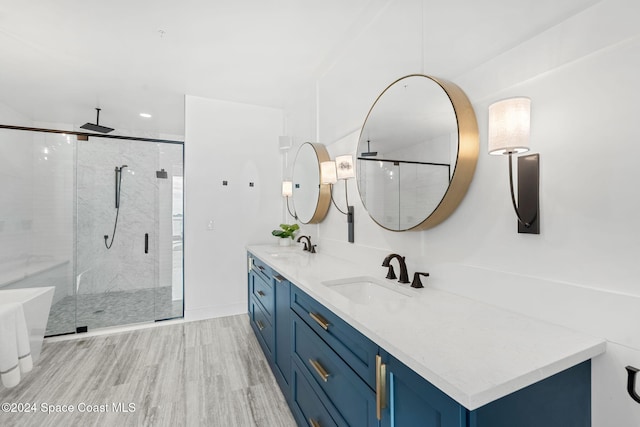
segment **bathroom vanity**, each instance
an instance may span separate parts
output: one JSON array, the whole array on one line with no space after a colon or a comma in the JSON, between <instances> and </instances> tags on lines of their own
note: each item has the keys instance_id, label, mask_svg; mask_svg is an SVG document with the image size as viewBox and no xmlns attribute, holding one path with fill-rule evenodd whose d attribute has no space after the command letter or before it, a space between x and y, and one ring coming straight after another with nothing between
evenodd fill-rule
<instances>
[{"instance_id":1,"label":"bathroom vanity","mask_svg":"<svg viewBox=\"0 0 640 427\"><path fill-rule=\"evenodd\" d=\"M379 277L385 272L372 261L372 272L363 272L357 266L324 254L310 254L298 248L283 248L265 245L248 247L248 309L251 325L299 426L440 426L444 427L555 426L591 426L591 378L590 359L605 351L605 342L568 329L497 308L460 296L427 288L415 289Z\"/></svg>"}]
</instances>

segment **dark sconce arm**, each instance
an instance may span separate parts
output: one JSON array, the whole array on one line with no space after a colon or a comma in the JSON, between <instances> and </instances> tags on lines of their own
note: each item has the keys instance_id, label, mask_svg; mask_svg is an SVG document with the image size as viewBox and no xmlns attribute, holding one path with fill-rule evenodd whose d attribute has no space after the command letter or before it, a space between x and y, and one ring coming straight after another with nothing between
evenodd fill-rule
<instances>
[{"instance_id":1,"label":"dark sconce arm","mask_svg":"<svg viewBox=\"0 0 640 427\"><path fill-rule=\"evenodd\" d=\"M331 200L333 204L340 213L347 216L348 230L348 240L350 243L354 243L354 208L349 203L348 196L348 192L347 181L345 178L344 182L345 186L345 196L347 211L344 211L338 206L333 197L333 184L329 184L330 186L330 190Z\"/></svg>"},{"instance_id":2,"label":"dark sconce arm","mask_svg":"<svg viewBox=\"0 0 640 427\"><path fill-rule=\"evenodd\" d=\"M509 175L510 191L513 207L519 222L518 233L540 234L540 230L538 218L539 214L539 154L534 154L518 157L518 202L516 202L513 178L512 153L509 153ZM528 221L523 218L529 218Z\"/></svg>"},{"instance_id":3,"label":"dark sconce arm","mask_svg":"<svg viewBox=\"0 0 640 427\"><path fill-rule=\"evenodd\" d=\"M340 208L336 203L333 197L333 184L328 184L330 185L330 189L331 201L338 211L344 215L348 215L348 213L340 209ZM347 184L346 180L344 180L345 184L345 198L346 200L347 210L348 212L349 205L347 190Z\"/></svg>"},{"instance_id":4,"label":"dark sconce arm","mask_svg":"<svg viewBox=\"0 0 640 427\"><path fill-rule=\"evenodd\" d=\"M639 371L640 370L632 366L628 366L624 369L626 369L628 374L627 389L628 393L635 402L640 403L640 396L635 390L635 382L636 376Z\"/></svg>"},{"instance_id":5,"label":"dark sconce arm","mask_svg":"<svg viewBox=\"0 0 640 427\"><path fill-rule=\"evenodd\" d=\"M292 216L295 220L299 220L298 219L297 213L291 211L289 204L289 198L287 195L286 200L286 202L287 210L290 216Z\"/></svg>"}]
</instances>

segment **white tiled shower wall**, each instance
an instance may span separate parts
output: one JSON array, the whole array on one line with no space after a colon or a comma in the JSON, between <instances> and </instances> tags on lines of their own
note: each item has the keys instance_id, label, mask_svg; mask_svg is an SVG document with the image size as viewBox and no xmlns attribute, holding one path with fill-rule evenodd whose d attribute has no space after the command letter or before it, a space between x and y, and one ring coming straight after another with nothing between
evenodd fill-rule
<instances>
[{"instance_id":1,"label":"white tiled shower wall","mask_svg":"<svg viewBox=\"0 0 640 427\"><path fill-rule=\"evenodd\" d=\"M79 293L94 293L151 288L157 286L171 286L172 270L172 181L174 176L182 177L182 146L175 144L158 144L150 142L90 138L90 141L78 141L78 174L77 199L78 245L77 268L79 279L78 287ZM105 246L104 235L109 235L107 242L111 243L117 211L115 207L115 167L128 166L122 170L120 208L115 236L111 249L107 250ZM158 179L155 173L163 168L168 173L168 179ZM145 253L145 234L149 234L149 251Z\"/></svg>"}]
</instances>

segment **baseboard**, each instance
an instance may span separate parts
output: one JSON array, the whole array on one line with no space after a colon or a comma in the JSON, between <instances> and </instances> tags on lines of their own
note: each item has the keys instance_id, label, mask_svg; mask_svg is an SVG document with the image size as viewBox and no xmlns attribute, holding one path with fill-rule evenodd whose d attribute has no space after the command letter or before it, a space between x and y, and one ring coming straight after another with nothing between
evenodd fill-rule
<instances>
[{"instance_id":1,"label":"baseboard","mask_svg":"<svg viewBox=\"0 0 640 427\"><path fill-rule=\"evenodd\" d=\"M245 302L238 303L229 305L212 307L206 307L194 309L185 309L184 317L185 321L194 321L235 315L247 313L247 303Z\"/></svg>"}]
</instances>

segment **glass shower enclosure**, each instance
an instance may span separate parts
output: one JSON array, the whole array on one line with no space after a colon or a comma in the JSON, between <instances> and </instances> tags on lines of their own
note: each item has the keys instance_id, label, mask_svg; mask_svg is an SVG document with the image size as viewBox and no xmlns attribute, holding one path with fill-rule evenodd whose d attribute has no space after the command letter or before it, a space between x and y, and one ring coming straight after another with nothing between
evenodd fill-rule
<instances>
[{"instance_id":1,"label":"glass shower enclosure","mask_svg":"<svg viewBox=\"0 0 640 427\"><path fill-rule=\"evenodd\" d=\"M47 336L87 331L92 329L183 317L183 223L183 144L114 139L94 136L85 141L71 135L0 129L1 178L7 183L8 196L0 211L0 289L42 286L55 286L56 290L46 332Z\"/></svg>"}]
</instances>

